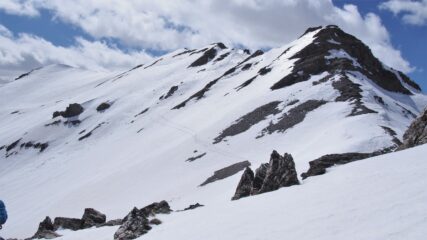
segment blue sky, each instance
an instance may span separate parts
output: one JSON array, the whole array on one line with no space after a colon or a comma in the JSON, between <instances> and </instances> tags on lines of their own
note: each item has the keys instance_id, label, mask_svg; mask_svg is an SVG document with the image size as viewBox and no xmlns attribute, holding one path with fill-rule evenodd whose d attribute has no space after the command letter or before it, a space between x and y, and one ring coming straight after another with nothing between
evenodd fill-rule
<instances>
[{"instance_id":1,"label":"blue sky","mask_svg":"<svg viewBox=\"0 0 427 240\"><path fill-rule=\"evenodd\" d=\"M222 41L229 45L253 48L267 48L280 46L296 38L309 26L324 25L334 23L363 40L383 62L395 68L403 70L426 90L427 52L427 29L426 22L427 0L320 0L316 1L302 0L297 2L290 0L273 0L262 3L254 0L247 0L243 6L242 1L202 1L198 3L182 0L178 5L165 0L154 3L147 1L125 1L109 0L114 7L109 8L108 4L97 6L89 0L71 0L66 2L57 0L43 1L36 3L30 0L1 0L0 5L0 26L4 29L0 39L10 49L0 49L0 51L8 51L13 48L13 52L7 54L6 60L0 61L0 69L24 69L45 64L59 62L71 65L103 68L128 67L182 47L200 47L211 42ZM410 7L407 2L418 4L422 7ZM200 4L189 10L187 4ZM407 19L405 15L416 16ZM80 7L86 3L88 8ZM282 24L281 21L294 24Z\"/></svg>"},{"instance_id":2,"label":"blue sky","mask_svg":"<svg viewBox=\"0 0 427 240\"><path fill-rule=\"evenodd\" d=\"M425 93L427 90L427 63L426 59L427 53L427 26L422 26L406 24L399 17L388 11L380 10L378 6L383 1L379 0L354 0L350 1L344 0L336 0L335 2L339 5L350 3L358 6L360 12L363 14L370 12L376 13L380 16L383 23L390 33L393 45L402 52L404 58L408 60L416 69L408 75L420 85Z\"/></svg>"}]
</instances>

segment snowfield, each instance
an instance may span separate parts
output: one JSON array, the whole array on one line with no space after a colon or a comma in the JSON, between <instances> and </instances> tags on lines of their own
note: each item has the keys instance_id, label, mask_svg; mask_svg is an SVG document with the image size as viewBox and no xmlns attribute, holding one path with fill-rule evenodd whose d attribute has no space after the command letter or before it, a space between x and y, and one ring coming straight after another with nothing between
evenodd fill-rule
<instances>
[{"instance_id":1,"label":"snowfield","mask_svg":"<svg viewBox=\"0 0 427 240\"><path fill-rule=\"evenodd\" d=\"M292 72L301 65L293 56L306 48L317 44L317 34L334 28L324 28L309 32L285 46L260 54L251 55L239 49L231 49L215 44L194 50L181 49L125 72L98 72L61 65L50 65L33 71L26 76L0 85L0 198L6 203L10 218L0 233L3 238L24 238L32 236L44 217L81 217L85 208L92 207L106 214L109 219L123 218L134 206L141 207L165 199L175 211L198 202L207 207L159 216L163 222L141 238L146 239L336 239L420 239L425 236L427 227L425 163L426 146L382 156L330 169L326 175L307 179L302 185L230 202L242 172L202 187L198 186L217 170L248 159L253 169L268 161L272 150L290 153L294 157L298 174L307 171L309 161L330 153L369 152L395 147L408 126L427 104L427 97L393 70L386 70L393 76L399 76L398 84L389 86L363 75L365 66L345 49L345 41L328 36L328 44L338 47L337 52L325 51L326 56L318 59L351 67L340 72L325 69L315 74L307 71ZM117 226L73 232L60 231L64 239L112 239ZM85 111L70 118L52 115L57 111L64 111L72 103L78 103ZM308 78L274 90L272 85L292 74L297 80L304 76ZM102 112L95 110L103 102L111 106ZM313 104L298 111L293 110L308 102ZM277 107L256 110L273 102ZM384 88L402 87L393 92ZM226 137L214 143L222 135ZM216 51L215 57L208 54ZM202 157L188 161L205 153Z\"/></svg>"},{"instance_id":2,"label":"snowfield","mask_svg":"<svg viewBox=\"0 0 427 240\"><path fill-rule=\"evenodd\" d=\"M169 215L158 215L164 224L154 227L150 232L138 239L168 240L173 239L202 239L211 240L222 239L226 240L243 239L253 240L260 239L323 239L327 240L354 239L397 239L425 239L427 224L427 180L424 175L427 170L427 163L424 158L427 153L427 145L376 157L330 169L326 175L309 178L300 185L281 189L277 191L233 201L218 198L218 202L191 211L181 212L174 212ZM97 239L103 240L111 239L118 227L105 227L74 232L70 231L62 231L65 237L57 238L62 240ZM231 190L238 183L238 176L225 181Z\"/></svg>"}]
</instances>

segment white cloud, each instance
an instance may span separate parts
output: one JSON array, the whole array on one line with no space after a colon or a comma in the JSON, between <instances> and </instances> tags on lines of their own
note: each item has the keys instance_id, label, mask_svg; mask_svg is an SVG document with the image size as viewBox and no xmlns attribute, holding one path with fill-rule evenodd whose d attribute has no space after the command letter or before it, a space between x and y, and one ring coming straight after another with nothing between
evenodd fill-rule
<instances>
[{"instance_id":1,"label":"white cloud","mask_svg":"<svg viewBox=\"0 0 427 240\"><path fill-rule=\"evenodd\" d=\"M35 6L35 5L33 0L1 0L0 3L0 9L2 9L6 12L10 14L22 15L31 16L35 16L39 15L39 13Z\"/></svg>"},{"instance_id":2,"label":"white cloud","mask_svg":"<svg viewBox=\"0 0 427 240\"><path fill-rule=\"evenodd\" d=\"M56 19L77 26L95 38L113 38L118 40L126 46L168 51L183 47L200 47L209 43L221 41L228 45L238 46L243 45L250 48L266 48L280 46L289 42L301 35L306 28L320 25L335 24L361 39L370 46L375 55L388 65L405 72L413 70L409 63L401 55L400 51L393 47L387 29L383 26L379 17L372 13L362 16L355 5L346 5L342 8L336 7L331 0L178 0L126 0L39 0L35 2L28 0L19 2L30 4L37 9L46 9L51 11Z\"/></svg>"},{"instance_id":3,"label":"white cloud","mask_svg":"<svg viewBox=\"0 0 427 240\"><path fill-rule=\"evenodd\" d=\"M417 1L411 0L390 0L379 5L381 10L382 9L390 11L397 15L401 13L403 14L402 19L405 23L415 25L427 25L427 0L421 0Z\"/></svg>"},{"instance_id":4,"label":"white cloud","mask_svg":"<svg viewBox=\"0 0 427 240\"><path fill-rule=\"evenodd\" d=\"M78 67L101 70L110 69L127 68L152 59L149 55L143 52L138 52L126 53L116 48L107 45L106 43L98 41L91 42L81 38L77 38L74 46L66 47L57 46L42 38L27 34L20 34L16 37L4 26L0 25L0 71L25 70L44 65L58 63Z\"/></svg>"}]
</instances>

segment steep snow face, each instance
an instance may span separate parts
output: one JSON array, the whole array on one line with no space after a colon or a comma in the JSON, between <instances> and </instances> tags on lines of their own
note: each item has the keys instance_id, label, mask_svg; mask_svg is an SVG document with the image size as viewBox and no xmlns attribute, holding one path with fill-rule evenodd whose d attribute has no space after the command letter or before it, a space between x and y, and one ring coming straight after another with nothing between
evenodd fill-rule
<instances>
[{"instance_id":1,"label":"steep snow face","mask_svg":"<svg viewBox=\"0 0 427 240\"><path fill-rule=\"evenodd\" d=\"M102 73L55 65L36 70L17 80L0 86L0 196L6 202L11 216L2 233L6 237L28 237L36 231L37 225L46 215L57 216L79 217L84 208L93 207L113 218L123 217L134 206L140 207L163 199L169 201L174 209L181 209L197 201L210 206L228 202L233 195L239 174L203 186L199 186L217 170L246 160L257 167L273 149L293 154L298 174L307 170L309 161L329 153L370 152L394 146L412 120L427 104L427 99L406 76L382 65L361 42L335 27L326 27L309 31L292 43L265 53L258 51L250 55L245 51L227 48L220 43L193 50L178 50L154 61L140 65L124 73ZM110 107L101 111L96 108L106 102Z\"/></svg>"}]
</instances>

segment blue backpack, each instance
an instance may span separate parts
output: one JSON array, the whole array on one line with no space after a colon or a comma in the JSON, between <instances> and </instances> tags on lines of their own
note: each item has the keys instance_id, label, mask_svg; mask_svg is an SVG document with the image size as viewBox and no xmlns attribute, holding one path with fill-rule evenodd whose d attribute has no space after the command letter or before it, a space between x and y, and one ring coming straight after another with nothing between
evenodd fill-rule
<instances>
[{"instance_id":1,"label":"blue backpack","mask_svg":"<svg viewBox=\"0 0 427 240\"><path fill-rule=\"evenodd\" d=\"M5 205L3 202L3 201L0 200L0 225L4 224L6 221L8 217L7 214L6 210Z\"/></svg>"}]
</instances>

